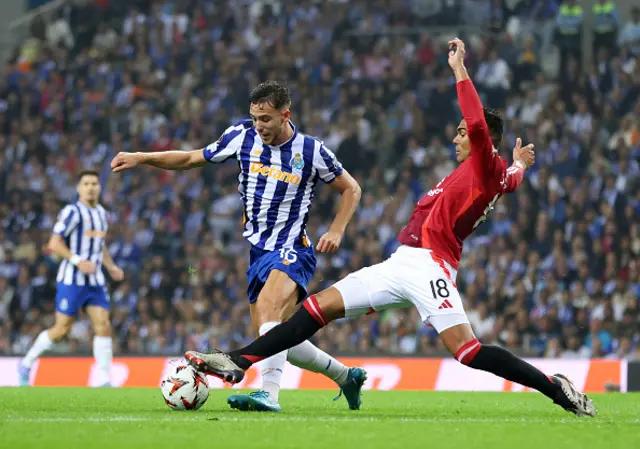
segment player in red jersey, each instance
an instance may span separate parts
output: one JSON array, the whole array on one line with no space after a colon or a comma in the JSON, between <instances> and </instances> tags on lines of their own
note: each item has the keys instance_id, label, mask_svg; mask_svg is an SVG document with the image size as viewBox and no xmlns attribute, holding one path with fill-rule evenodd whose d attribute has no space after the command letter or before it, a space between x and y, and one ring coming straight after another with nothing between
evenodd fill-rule
<instances>
[{"instance_id":1,"label":"player in red jersey","mask_svg":"<svg viewBox=\"0 0 640 449\"><path fill-rule=\"evenodd\" d=\"M507 350L497 346L481 344L475 336L467 318L455 281L464 239L483 221L501 195L512 191L522 182L524 171L534 163L533 145L522 146L519 138L513 151L515 163L509 167L495 149L502 139L503 122L498 114L483 107L464 65L464 43L457 39L450 42L449 63L455 75L459 102L463 117L454 141L460 166L428 192L418 203L408 223L399 236L401 247L385 262L356 271L321 293L309 297L291 319L281 324L246 347L228 354L217 352L206 354L190 351L185 354L191 365L201 371L235 383L244 378L244 371L254 363L303 342L332 320L345 317L354 317L388 308L416 306L422 319L437 330L444 344L459 362L540 391L566 410L581 416L594 416L596 411L588 397L575 389L565 376L559 374L548 376Z\"/></svg>"}]
</instances>

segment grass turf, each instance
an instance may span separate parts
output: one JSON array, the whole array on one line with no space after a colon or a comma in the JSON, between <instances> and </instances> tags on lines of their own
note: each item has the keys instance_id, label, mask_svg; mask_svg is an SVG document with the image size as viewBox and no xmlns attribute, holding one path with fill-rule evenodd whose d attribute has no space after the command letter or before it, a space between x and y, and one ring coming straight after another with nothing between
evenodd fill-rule
<instances>
[{"instance_id":1,"label":"grass turf","mask_svg":"<svg viewBox=\"0 0 640 449\"><path fill-rule=\"evenodd\" d=\"M249 448L320 448L324 449L431 448L553 449L557 448L612 449L640 448L640 394L593 395L599 414L595 419L577 418L563 411L541 395L532 393L375 392L365 391L362 410L354 412L348 410L344 399L332 403L332 391L283 391L280 397L283 413L247 413L228 409L225 399L231 390L212 390L208 402L198 412L178 412L169 410L163 402L159 389L15 388L0 388L0 447L5 448L150 448L157 449L181 447L214 449Z\"/></svg>"}]
</instances>

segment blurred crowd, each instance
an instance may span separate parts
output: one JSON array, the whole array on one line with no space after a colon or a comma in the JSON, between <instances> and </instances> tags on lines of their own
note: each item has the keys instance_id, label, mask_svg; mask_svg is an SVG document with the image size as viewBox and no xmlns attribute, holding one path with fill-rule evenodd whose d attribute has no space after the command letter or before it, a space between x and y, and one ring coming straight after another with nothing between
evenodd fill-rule
<instances>
[{"instance_id":1,"label":"blurred crowd","mask_svg":"<svg viewBox=\"0 0 640 449\"><path fill-rule=\"evenodd\" d=\"M216 140L226 127L246 117L248 92L262 79L284 80L293 90L293 120L303 131L323 139L363 187L363 198L337 255L318 255L318 269L309 290L318 291L358 268L381 261L397 248L396 238L420 196L456 167L452 141L460 118L454 82L446 63L446 40L456 34L467 41L468 67L486 105L503 110L507 125L501 154L510 160L516 136L536 144L537 161L516 193L503 199L467 243L457 279L473 328L483 342L500 344L523 355L571 358L640 356L640 163L640 12L623 19L612 13L614 37L594 41L595 57L588 63L569 46L572 27L593 11L576 11L577 2L476 0L257 0L71 1L52 17L34 19L29 37L19 45L0 78L0 354L22 354L38 333L53 322L56 260L44 248L60 207L75 199L76 172L95 167L102 173L102 203L110 212L109 250L127 279L110 285L116 354L176 355L185 349L234 348L253 338L246 292L248 245L241 239L241 202L237 192L237 165L210 166L187 172L167 172L146 167L112 175L107 164L118 151L193 150ZM342 320L316 336L317 345L334 353L437 354L443 350L433 329L421 323L416 310L393 310L352 321ZM338 197L320 185L307 229L315 240L325 231L335 214ZM58 351L89 351L90 327L83 315Z\"/></svg>"}]
</instances>

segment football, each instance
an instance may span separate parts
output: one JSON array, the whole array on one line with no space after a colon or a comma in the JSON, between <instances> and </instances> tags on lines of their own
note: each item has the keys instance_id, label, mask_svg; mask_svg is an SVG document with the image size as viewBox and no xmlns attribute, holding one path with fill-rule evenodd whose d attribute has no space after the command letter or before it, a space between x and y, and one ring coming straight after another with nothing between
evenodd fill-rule
<instances>
[{"instance_id":1,"label":"football","mask_svg":"<svg viewBox=\"0 0 640 449\"><path fill-rule=\"evenodd\" d=\"M209 387L206 376L196 371L191 367L186 365L182 365L177 367L175 371L162 381L161 388L165 403L173 410L199 410L207 400L209 393Z\"/></svg>"}]
</instances>

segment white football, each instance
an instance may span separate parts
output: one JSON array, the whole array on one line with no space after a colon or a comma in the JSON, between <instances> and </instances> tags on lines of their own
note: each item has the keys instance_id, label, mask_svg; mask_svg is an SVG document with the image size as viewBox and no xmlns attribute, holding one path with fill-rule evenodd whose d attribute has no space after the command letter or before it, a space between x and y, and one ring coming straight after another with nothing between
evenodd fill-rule
<instances>
[{"instance_id":1,"label":"white football","mask_svg":"<svg viewBox=\"0 0 640 449\"><path fill-rule=\"evenodd\" d=\"M162 381L161 386L161 390L166 404L173 410L198 410L207 401L209 393L209 388L206 376L198 372L188 365L177 366L175 371Z\"/></svg>"}]
</instances>

